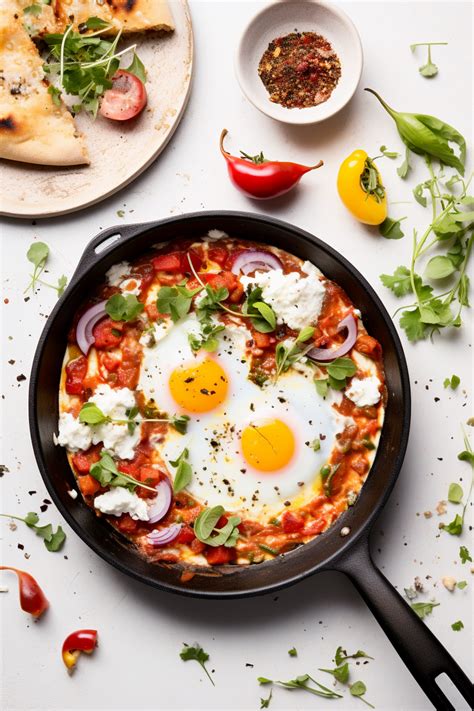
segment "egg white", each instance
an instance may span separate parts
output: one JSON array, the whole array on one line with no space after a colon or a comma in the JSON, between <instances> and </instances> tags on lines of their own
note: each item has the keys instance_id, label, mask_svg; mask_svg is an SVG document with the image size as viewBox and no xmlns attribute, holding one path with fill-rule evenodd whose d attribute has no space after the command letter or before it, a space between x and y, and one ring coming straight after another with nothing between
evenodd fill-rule
<instances>
[{"instance_id":1,"label":"egg white","mask_svg":"<svg viewBox=\"0 0 474 711\"><path fill-rule=\"evenodd\" d=\"M171 428L163 440L155 444L170 473L175 472L170 462L179 457L184 447L188 448L193 475L188 491L205 506L223 505L226 510L238 512L245 516L265 520L280 513L291 504L301 505L319 493L321 485L319 471L328 458L333 447L335 434L343 430L346 420L331 405L342 397L339 392L331 391L325 400L318 396L312 381L313 371L309 366L296 371L292 369L281 375L276 383L268 381L261 388L248 379L249 363L246 357L245 343L250 336L245 326L228 326L219 337L219 347L215 353L193 353L188 342L188 334L200 332L196 316L192 314L184 320L160 331L160 340L152 347L145 346L139 387L149 399L153 398L159 409L171 414L182 412L172 397L169 386L170 373L179 366L189 367L197 361L210 357L216 359L227 375L229 386L226 401L210 412L192 414L186 435L182 435ZM292 431L295 441L295 452L287 465L274 472L262 472L249 465L243 456L240 439L244 427L271 419L281 419ZM311 444L319 438L322 446L315 452Z\"/></svg>"}]
</instances>

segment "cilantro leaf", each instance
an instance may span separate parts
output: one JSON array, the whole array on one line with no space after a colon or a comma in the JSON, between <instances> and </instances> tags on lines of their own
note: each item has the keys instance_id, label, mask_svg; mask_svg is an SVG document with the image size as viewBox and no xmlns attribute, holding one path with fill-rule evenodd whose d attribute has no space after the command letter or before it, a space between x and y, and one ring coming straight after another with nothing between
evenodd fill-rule
<instances>
[{"instance_id":1,"label":"cilantro leaf","mask_svg":"<svg viewBox=\"0 0 474 711\"><path fill-rule=\"evenodd\" d=\"M384 286L392 290L397 297L402 297L412 292L412 287L410 274L410 270L404 266L398 266L392 275L383 274L379 277Z\"/></svg>"},{"instance_id":2,"label":"cilantro leaf","mask_svg":"<svg viewBox=\"0 0 474 711\"><path fill-rule=\"evenodd\" d=\"M106 302L105 309L110 318L115 321L123 321L127 322L135 320L144 308L144 304L140 302L134 294L119 294L117 293L110 297Z\"/></svg>"},{"instance_id":3,"label":"cilantro leaf","mask_svg":"<svg viewBox=\"0 0 474 711\"><path fill-rule=\"evenodd\" d=\"M45 540L45 545L48 551L53 552L59 551L62 547L66 538L66 535L63 530L59 525L55 533L54 531L49 539Z\"/></svg>"},{"instance_id":4,"label":"cilantro leaf","mask_svg":"<svg viewBox=\"0 0 474 711\"><path fill-rule=\"evenodd\" d=\"M157 308L160 313L165 314L170 314L173 322L177 322L182 318L189 313L193 297L202 290L202 286L192 290L187 289L183 283L172 287L161 287L158 293L157 302Z\"/></svg>"},{"instance_id":5,"label":"cilantro leaf","mask_svg":"<svg viewBox=\"0 0 474 711\"><path fill-rule=\"evenodd\" d=\"M461 631L464 627L463 622L460 620L458 620L451 625L452 630L455 631Z\"/></svg>"},{"instance_id":6,"label":"cilantro leaf","mask_svg":"<svg viewBox=\"0 0 474 711\"><path fill-rule=\"evenodd\" d=\"M35 532L36 535L43 539L44 544L48 551L55 552L60 550L67 536L59 525L55 533L52 524L47 524L43 526L38 526L39 518L35 512L28 512L24 518L6 514L0 514L0 516L17 520L24 523Z\"/></svg>"},{"instance_id":7,"label":"cilantro leaf","mask_svg":"<svg viewBox=\"0 0 474 711\"><path fill-rule=\"evenodd\" d=\"M207 669L205 665L208 660L209 660L209 656L196 641L193 647L184 642L184 646L180 654L180 658L184 661L191 661L189 660L197 661L202 668L205 672L214 687L215 684Z\"/></svg>"},{"instance_id":8,"label":"cilantro leaf","mask_svg":"<svg viewBox=\"0 0 474 711\"><path fill-rule=\"evenodd\" d=\"M450 378L446 378L443 383L443 385L445 389L449 387L453 390L456 390L459 385L461 381L459 377L458 376L453 374Z\"/></svg>"},{"instance_id":9,"label":"cilantro leaf","mask_svg":"<svg viewBox=\"0 0 474 711\"><path fill-rule=\"evenodd\" d=\"M462 545L464 546L460 546L459 552L459 556L462 564L464 564L469 561L470 562L472 562L472 558L469 551L466 546Z\"/></svg>"},{"instance_id":10,"label":"cilantro leaf","mask_svg":"<svg viewBox=\"0 0 474 711\"><path fill-rule=\"evenodd\" d=\"M412 342L426 338L427 334L426 324L421 321L420 310L418 307L413 310L405 310L402 315L399 321L401 327L404 329L408 339Z\"/></svg>"}]
</instances>

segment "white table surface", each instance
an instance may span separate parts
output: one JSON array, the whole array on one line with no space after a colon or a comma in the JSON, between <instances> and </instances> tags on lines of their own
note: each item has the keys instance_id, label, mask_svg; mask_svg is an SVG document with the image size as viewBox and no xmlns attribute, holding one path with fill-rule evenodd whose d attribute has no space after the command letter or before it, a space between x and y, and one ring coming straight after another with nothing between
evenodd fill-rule
<instances>
[{"instance_id":1,"label":"white table surface","mask_svg":"<svg viewBox=\"0 0 474 711\"><path fill-rule=\"evenodd\" d=\"M117 223L144 221L206 208L256 211L286 220L315 233L343 253L368 279L392 313L398 303L379 282L378 275L408 261L411 240L388 241L355 222L343 208L336 193L335 180L340 161L358 146L375 155L381 143L399 151L402 145L392 121L362 86L377 88L394 107L438 115L469 136L472 124L469 69L472 17L469 3L442 2L342 3L361 33L366 60L361 86L349 107L335 118L317 127L293 128L276 123L256 111L242 96L233 74L233 52L241 29L261 4L226 2L192 2L196 45L194 86L187 112L167 150L141 178L115 197L84 212L40 222L5 220L2 229L2 372L3 462L11 470L1 479L2 511L19 515L38 508L47 494L35 463L28 432L27 399L29 369L37 339L56 298L53 291L43 288L25 304L22 292L29 278L25 252L34 238L46 241L51 247L50 274L71 274L87 241L101 229ZM2 563L26 569L38 578L51 601L51 611L36 625L19 609L15 578L3 573L0 584L10 590L1 596L4 709L65 711L71 709L254 710L269 690L255 682L258 675L285 679L329 665L337 646L366 650L375 660L353 668L352 678L365 680L368 699L379 709L427 709L431 707L353 587L341 574L324 573L280 593L254 599L212 602L180 598L150 589L124 576L98 558L67 526L52 505L43 519L62 524L69 534L63 552L52 555L25 526L11 532L7 520L1 519ZM413 398L413 416L408 452L395 490L372 535L375 560L397 588L409 587L419 575L428 591L419 600L436 599L440 604L425 621L468 674L472 674L472 605L470 564L461 566L458 556L459 544L473 545L467 525L461 539L439 532L438 523L454 517L453 504L443 518L434 512L438 501L446 498L449 482L460 480L466 489L471 470L455 458L462 447L461 424L468 419L472 389L471 329L467 323L461 331L411 346L402 335L409 366ZM228 147L256 152L263 148L268 156L312 163L323 157L324 168L305 177L298 191L271 203L254 203L237 192L230 183L216 143L224 125L230 130ZM61 642L70 631L85 627L99 629L100 647L92 658L82 657L74 677L68 678L60 657ZM393 161L380 162L391 202L411 200L411 189L424 176L422 161L406 183L398 178ZM423 55L411 56L409 43L430 40L450 42L433 53L441 73L431 82L417 74ZM307 694L275 689L271 709L316 709L332 704ZM209 654L216 686L212 687L196 663L183 663L178 656L183 643L197 640ZM389 210L394 216L409 215L405 229L426 224L428 215L417 204L398 205ZM445 574L469 581L469 588L449 593L439 581ZM443 389L443 379L456 372L463 382L455 393ZM337 709L362 709L362 702L345 694ZM461 618L465 630L454 633L450 624ZM299 657L290 659L286 651L295 645ZM427 509L435 514L428 521L422 514Z\"/></svg>"}]
</instances>

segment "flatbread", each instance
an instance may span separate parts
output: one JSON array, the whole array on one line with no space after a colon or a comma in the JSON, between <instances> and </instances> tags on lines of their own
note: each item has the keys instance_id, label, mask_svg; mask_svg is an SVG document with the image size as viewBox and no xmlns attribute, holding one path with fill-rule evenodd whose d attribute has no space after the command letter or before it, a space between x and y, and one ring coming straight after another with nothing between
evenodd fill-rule
<instances>
[{"instance_id":1,"label":"flatbread","mask_svg":"<svg viewBox=\"0 0 474 711\"><path fill-rule=\"evenodd\" d=\"M53 0L54 11L58 19L59 26L62 28L71 23L76 27L87 21L91 17L98 17L112 24L116 30L121 28L124 32L140 32L148 30L157 30L170 31L174 30L174 22L166 0Z\"/></svg>"},{"instance_id":2,"label":"flatbread","mask_svg":"<svg viewBox=\"0 0 474 711\"><path fill-rule=\"evenodd\" d=\"M83 137L76 130L73 118L64 105L56 106L53 101L53 97L48 93L48 82L44 79L43 62L34 43L23 25L22 18L14 9L6 9L3 3L0 7L0 158L38 164L61 166L88 164L89 160Z\"/></svg>"}]
</instances>

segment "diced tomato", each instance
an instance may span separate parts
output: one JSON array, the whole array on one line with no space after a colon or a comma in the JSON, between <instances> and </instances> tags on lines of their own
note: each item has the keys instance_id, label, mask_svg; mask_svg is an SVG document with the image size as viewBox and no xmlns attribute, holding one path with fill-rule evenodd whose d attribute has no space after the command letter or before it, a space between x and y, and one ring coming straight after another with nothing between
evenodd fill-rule
<instances>
[{"instance_id":1,"label":"diced tomato","mask_svg":"<svg viewBox=\"0 0 474 711\"><path fill-rule=\"evenodd\" d=\"M290 511L285 511L281 518L282 524L282 528L285 533L295 533L301 531L304 527L305 523L305 519L300 514Z\"/></svg>"},{"instance_id":2,"label":"diced tomato","mask_svg":"<svg viewBox=\"0 0 474 711\"><path fill-rule=\"evenodd\" d=\"M117 373L119 385L133 390L137 387L139 376L141 361L141 350L138 344L138 335L136 339L129 337L122 346L122 361Z\"/></svg>"},{"instance_id":3,"label":"diced tomato","mask_svg":"<svg viewBox=\"0 0 474 711\"><path fill-rule=\"evenodd\" d=\"M84 386L83 385L83 381L86 375L88 367L88 362L86 356L80 356L67 364L66 369L66 383L65 387L68 394L74 395L78 395L82 394Z\"/></svg>"},{"instance_id":4,"label":"diced tomato","mask_svg":"<svg viewBox=\"0 0 474 711\"><path fill-rule=\"evenodd\" d=\"M135 532L138 526L139 522L131 518L130 514L123 514L117 521L117 526L121 532L126 533L131 533Z\"/></svg>"},{"instance_id":5,"label":"diced tomato","mask_svg":"<svg viewBox=\"0 0 474 711\"><path fill-rule=\"evenodd\" d=\"M163 314L159 312L155 301L145 305L145 310L150 320L155 321L161 318L167 318L167 315Z\"/></svg>"},{"instance_id":6,"label":"diced tomato","mask_svg":"<svg viewBox=\"0 0 474 711\"><path fill-rule=\"evenodd\" d=\"M212 273L205 273L201 275L202 280L209 284L215 289L220 288L227 288L231 292L239 283L237 278L235 274L230 271L222 271L216 274Z\"/></svg>"},{"instance_id":7,"label":"diced tomato","mask_svg":"<svg viewBox=\"0 0 474 711\"><path fill-rule=\"evenodd\" d=\"M85 496L91 496L97 493L101 489L99 482L93 477L89 474L85 474L85 475L78 477L78 483L82 493Z\"/></svg>"},{"instance_id":8,"label":"diced tomato","mask_svg":"<svg viewBox=\"0 0 474 711\"><path fill-rule=\"evenodd\" d=\"M159 482L161 478L161 474L160 471L148 465L145 465L140 467L137 478L148 486L155 487ZM156 493L142 487L137 487L137 493L140 498L147 499L155 497Z\"/></svg>"},{"instance_id":9,"label":"diced tomato","mask_svg":"<svg viewBox=\"0 0 474 711\"><path fill-rule=\"evenodd\" d=\"M195 535L193 529L188 525L183 525L176 539L176 543L181 543L186 544L190 543L195 540Z\"/></svg>"},{"instance_id":10,"label":"diced tomato","mask_svg":"<svg viewBox=\"0 0 474 711\"><path fill-rule=\"evenodd\" d=\"M152 259L152 263L155 271L166 271L174 273L182 272L182 258L183 256L181 252L170 252L172 253L160 255Z\"/></svg>"},{"instance_id":11,"label":"diced tomato","mask_svg":"<svg viewBox=\"0 0 474 711\"><path fill-rule=\"evenodd\" d=\"M137 368L132 366L133 367L123 367L119 368L118 373L118 383L121 387L125 387L133 390L136 388L138 381L138 373Z\"/></svg>"},{"instance_id":12,"label":"diced tomato","mask_svg":"<svg viewBox=\"0 0 474 711\"><path fill-rule=\"evenodd\" d=\"M205 552L205 556L207 560L210 565L220 565L229 563L233 559L235 554L235 550L224 546L212 547L208 546Z\"/></svg>"},{"instance_id":13,"label":"diced tomato","mask_svg":"<svg viewBox=\"0 0 474 711\"><path fill-rule=\"evenodd\" d=\"M253 339L255 344L257 348L261 348L264 349L275 343L275 338L267 333L261 333L257 331L253 331Z\"/></svg>"},{"instance_id":14,"label":"diced tomato","mask_svg":"<svg viewBox=\"0 0 474 711\"><path fill-rule=\"evenodd\" d=\"M202 265L202 258L195 250L191 249L182 254L181 261L181 271L184 273L190 273L191 271L189 260L190 259L192 263L194 269L197 273Z\"/></svg>"},{"instance_id":15,"label":"diced tomato","mask_svg":"<svg viewBox=\"0 0 474 711\"><path fill-rule=\"evenodd\" d=\"M202 543L199 539L195 538L190 544L191 549L195 554L199 554L203 552L206 548L206 544Z\"/></svg>"},{"instance_id":16,"label":"diced tomato","mask_svg":"<svg viewBox=\"0 0 474 711\"><path fill-rule=\"evenodd\" d=\"M93 334L95 341L94 345L98 349L103 349L105 350L118 347L120 345L123 333L124 326L124 322L116 322L109 318L107 318L98 323L93 330Z\"/></svg>"},{"instance_id":17,"label":"diced tomato","mask_svg":"<svg viewBox=\"0 0 474 711\"><path fill-rule=\"evenodd\" d=\"M80 474L88 474L92 465L93 464L99 461L100 457L99 449L98 447L94 447L84 452L78 452L72 457L72 461L75 468Z\"/></svg>"},{"instance_id":18,"label":"diced tomato","mask_svg":"<svg viewBox=\"0 0 474 711\"><path fill-rule=\"evenodd\" d=\"M208 256L209 260L218 264L223 267L228 257L228 250L222 247L215 247L208 250Z\"/></svg>"},{"instance_id":19,"label":"diced tomato","mask_svg":"<svg viewBox=\"0 0 474 711\"><path fill-rule=\"evenodd\" d=\"M101 355L101 361L104 366L107 370L107 371L112 372L116 371L119 366L121 362L120 356L111 355L106 352Z\"/></svg>"}]
</instances>

